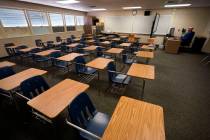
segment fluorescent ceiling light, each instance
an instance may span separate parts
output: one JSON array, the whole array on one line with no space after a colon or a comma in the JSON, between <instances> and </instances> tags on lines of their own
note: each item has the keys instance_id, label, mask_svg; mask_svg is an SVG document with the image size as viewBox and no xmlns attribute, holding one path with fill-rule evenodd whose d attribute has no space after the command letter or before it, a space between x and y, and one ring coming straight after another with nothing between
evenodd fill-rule
<instances>
[{"instance_id":1,"label":"fluorescent ceiling light","mask_svg":"<svg viewBox=\"0 0 210 140\"><path fill-rule=\"evenodd\" d=\"M163 7L170 7L168 8L173 7L184 7L191 6L191 4L168 4Z\"/></svg>"},{"instance_id":2,"label":"fluorescent ceiling light","mask_svg":"<svg viewBox=\"0 0 210 140\"><path fill-rule=\"evenodd\" d=\"M90 9L93 11L103 11L108 9L103 8L99 8L97 9Z\"/></svg>"},{"instance_id":3,"label":"fluorescent ceiling light","mask_svg":"<svg viewBox=\"0 0 210 140\"><path fill-rule=\"evenodd\" d=\"M73 0L59 0L61 1L56 1L56 3L65 4L70 4L79 3L81 1Z\"/></svg>"},{"instance_id":4,"label":"fluorescent ceiling light","mask_svg":"<svg viewBox=\"0 0 210 140\"><path fill-rule=\"evenodd\" d=\"M141 9L143 7L140 6L136 6L138 7L123 7L121 8L127 10L130 9Z\"/></svg>"}]
</instances>

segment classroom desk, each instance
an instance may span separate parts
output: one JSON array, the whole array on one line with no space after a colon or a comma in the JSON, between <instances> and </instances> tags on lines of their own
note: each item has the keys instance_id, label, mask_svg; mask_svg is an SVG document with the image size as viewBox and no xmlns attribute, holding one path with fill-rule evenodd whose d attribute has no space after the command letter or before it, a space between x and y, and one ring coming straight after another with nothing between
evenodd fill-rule
<instances>
[{"instance_id":1,"label":"classroom desk","mask_svg":"<svg viewBox=\"0 0 210 140\"><path fill-rule=\"evenodd\" d=\"M71 102L74 98L80 94L85 91L89 88L89 85L85 84L69 79L65 79L54 86L48 90L29 101L27 103L28 105L37 111L41 113L47 117L51 119L52 119L59 115Z\"/></svg>"},{"instance_id":2,"label":"classroom desk","mask_svg":"<svg viewBox=\"0 0 210 140\"><path fill-rule=\"evenodd\" d=\"M56 46L58 45L61 45L63 43L61 42L53 42L55 43L51 43Z\"/></svg>"},{"instance_id":3,"label":"classroom desk","mask_svg":"<svg viewBox=\"0 0 210 140\"><path fill-rule=\"evenodd\" d=\"M4 62L0 62L0 68L7 67L11 67L17 64L7 61L2 61Z\"/></svg>"},{"instance_id":4,"label":"classroom desk","mask_svg":"<svg viewBox=\"0 0 210 140\"><path fill-rule=\"evenodd\" d=\"M27 53L34 49L39 48L41 47L30 47L29 48L21 49L17 51L24 53Z\"/></svg>"},{"instance_id":5,"label":"classroom desk","mask_svg":"<svg viewBox=\"0 0 210 140\"><path fill-rule=\"evenodd\" d=\"M131 45L131 43L121 43L120 46L124 47L124 48L132 46Z\"/></svg>"},{"instance_id":6,"label":"classroom desk","mask_svg":"<svg viewBox=\"0 0 210 140\"><path fill-rule=\"evenodd\" d=\"M113 61L112 59L102 58L97 58L95 59L90 62L86 64L86 66L94 68L100 70L104 70L107 66L109 63ZM98 81L100 77L99 72L98 70Z\"/></svg>"},{"instance_id":7,"label":"classroom desk","mask_svg":"<svg viewBox=\"0 0 210 140\"><path fill-rule=\"evenodd\" d=\"M93 45L83 48L83 50L88 51L94 51L98 48L96 47L100 47L98 46Z\"/></svg>"},{"instance_id":8,"label":"classroom desk","mask_svg":"<svg viewBox=\"0 0 210 140\"><path fill-rule=\"evenodd\" d=\"M141 49L146 50L152 51L156 49L152 46L154 45L143 45L141 48Z\"/></svg>"},{"instance_id":9,"label":"classroom desk","mask_svg":"<svg viewBox=\"0 0 210 140\"><path fill-rule=\"evenodd\" d=\"M75 42L79 42L80 40L80 38L76 38L72 40Z\"/></svg>"},{"instance_id":10,"label":"classroom desk","mask_svg":"<svg viewBox=\"0 0 210 140\"><path fill-rule=\"evenodd\" d=\"M127 75L134 77L143 79L142 93L141 97L143 100L144 93L145 83L145 79L152 80L156 79L155 78L155 67L153 65L149 65L141 64L133 63L129 69L127 73Z\"/></svg>"},{"instance_id":11,"label":"classroom desk","mask_svg":"<svg viewBox=\"0 0 210 140\"><path fill-rule=\"evenodd\" d=\"M148 64L149 63L149 59L155 58L154 57L154 52L143 51L139 51L135 53L137 57L146 58L146 63Z\"/></svg>"},{"instance_id":12,"label":"classroom desk","mask_svg":"<svg viewBox=\"0 0 210 140\"><path fill-rule=\"evenodd\" d=\"M83 56L85 54L75 53L71 53L57 58L56 57L57 60L69 62L74 60L75 58L79 56Z\"/></svg>"},{"instance_id":13,"label":"classroom desk","mask_svg":"<svg viewBox=\"0 0 210 140\"><path fill-rule=\"evenodd\" d=\"M69 66L73 63L70 62L74 61L75 58L79 56L83 56L85 54L75 53L69 53L69 54L56 58L57 61L62 61L66 62L66 67L69 73L70 68L69 70Z\"/></svg>"},{"instance_id":14,"label":"classroom desk","mask_svg":"<svg viewBox=\"0 0 210 140\"><path fill-rule=\"evenodd\" d=\"M6 91L11 91L17 88L21 83L22 82L27 79L33 77L33 76L42 75L48 72L43 70L32 68L25 70L13 75L8 77L1 80L0 81L0 89L2 89Z\"/></svg>"},{"instance_id":15,"label":"classroom desk","mask_svg":"<svg viewBox=\"0 0 210 140\"><path fill-rule=\"evenodd\" d=\"M88 40L88 39L92 39L94 37L92 36L86 36L88 37L83 37Z\"/></svg>"},{"instance_id":16,"label":"classroom desk","mask_svg":"<svg viewBox=\"0 0 210 140\"><path fill-rule=\"evenodd\" d=\"M160 106L141 101L130 98L123 96L122 96L119 101L116 107L109 123L103 135L101 140L165 140L165 134L164 121L163 108Z\"/></svg>"},{"instance_id":17,"label":"classroom desk","mask_svg":"<svg viewBox=\"0 0 210 140\"><path fill-rule=\"evenodd\" d=\"M78 46L80 44L78 43L72 43L74 44L65 45L69 48L74 48Z\"/></svg>"},{"instance_id":18,"label":"classroom desk","mask_svg":"<svg viewBox=\"0 0 210 140\"><path fill-rule=\"evenodd\" d=\"M99 40L106 40L108 38L106 37L100 37Z\"/></svg>"},{"instance_id":19,"label":"classroom desk","mask_svg":"<svg viewBox=\"0 0 210 140\"><path fill-rule=\"evenodd\" d=\"M96 37L102 37L104 35L96 35Z\"/></svg>"},{"instance_id":20,"label":"classroom desk","mask_svg":"<svg viewBox=\"0 0 210 140\"><path fill-rule=\"evenodd\" d=\"M117 55L121 54L124 49L118 48L112 48L104 52L107 53L114 55L115 59L115 66L117 63Z\"/></svg>"},{"instance_id":21,"label":"classroom desk","mask_svg":"<svg viewBox=\"0 0 210 140\"><path fill-rule=\"evenodd\" d=\"M56 50L52 49L50 50L43 51L41 52L35 53L35 55L42 56L47 56L54 52L60 51L61 50Z\"/></svg>"},{"instance_id":22,"label":"classroom desk","mask_svg":"<svg viewBox=\"0 0 210 140\"><path fill-rule=\"evenodd\" d=\"M121 52L125 49L117 48L112 48L106 51L106 53L107 53L116 54L114 55L118 54L123 53Z\"/></svg>"},{"instance_id":23,"label":"classroom desk","mask_svg":"<svg viewBox=\"0 0 210 140\"><path fill-rule=\"evenodd\" d=\"M120 38L127 38L129 37L125 35L121 35Z\"/></svg>"},{"instance_id":24,"label":"classroom desk","mask_svg":"<svg viewBox=\"0 0 210 140\"><path fill-rule=\"evenodd\" d=\"M115 41L117 42L121 40L120 38L115 38L110 40Z\"/></svg>"},{"instance_id":25,"label":"classroom desk","mask_svg":"<svg viewBox=\"0 0 210 140\"><path fill-rule=\"evenodd\" d=\"M96 41L92 39L90 40L85 41L89 44L92 44Z\"/></svg>"}]
</instances>

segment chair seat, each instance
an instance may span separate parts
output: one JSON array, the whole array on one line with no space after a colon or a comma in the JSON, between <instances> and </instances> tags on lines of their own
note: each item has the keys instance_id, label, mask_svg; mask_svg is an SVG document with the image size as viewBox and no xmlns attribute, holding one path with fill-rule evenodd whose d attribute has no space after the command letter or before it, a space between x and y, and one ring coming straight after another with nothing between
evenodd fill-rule
<instances>
[{"instance_id":1,"label":"chair seat","mask_svg":"<svg viewBox=\"0 0 210 140\"><path fill-rule=\"evenodd\" d=\"M106 114L99 112L97 112L93 118L88 122L86 130L100 137L102 136L107 126L110 119L110 117ZM89 140L93 140L94 138L89 135L86 134L82 132L80 132L80 135L85 138Z\"/></svg>"},{"instance_id":2,"label":"chair seat","mask_svg":"<svg viewBox=\"0 0 210 140\"><path fill-rule=\"evenodd\" d=\"M131 64L137 62L133 59L127 59L125 62L125 64Z\"/></svg>"},{"instance_id":3,"label":"chair seat","mask_svg":"<svg viewBox=\"0 0 210 140\"><path fill-rule=\"evenodd\" d=\"M55 61L55 64L53 64L57 67L62 68L66 68L67 67L67 63L63 61Z\"/></svg>"},{"instance_id":4,"label":"chair seat","mask_svg":"<svg viewBox=\"0 0 210 140\"><path fill-rule=\"evenodd\" d=\"M116 75L114 79L113 77L113 82L121 84L126 84L126 85L130 82L131 78L132 77L122 74L118 74L117 77Z\"/></svg>"},{"instance_id":5,"label":"chair seat","mask_svg":"<svg viewBox=\"0 0 210 140\"><path fill-rule=\"evenodd\" d=\"M94 74L97 70L93 68L87 67L87 69L83 72L86 74Z\"/></svg>"}]
</instances>

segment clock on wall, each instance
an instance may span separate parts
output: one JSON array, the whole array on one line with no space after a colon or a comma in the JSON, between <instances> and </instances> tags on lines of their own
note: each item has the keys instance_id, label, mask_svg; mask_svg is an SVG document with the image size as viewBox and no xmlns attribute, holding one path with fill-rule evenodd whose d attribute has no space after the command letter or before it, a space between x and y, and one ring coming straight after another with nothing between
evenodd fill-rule
<instances>
[{"instance_id":1,"label":"clock on wall","mask_svg":"<svg viewBox=\"0 0 210 140\"><path fill-rule=\"evenodd\" d=\"M132 10L132 14L133 16L137 15L137 10Z\"/></svg>"}]
</instances>

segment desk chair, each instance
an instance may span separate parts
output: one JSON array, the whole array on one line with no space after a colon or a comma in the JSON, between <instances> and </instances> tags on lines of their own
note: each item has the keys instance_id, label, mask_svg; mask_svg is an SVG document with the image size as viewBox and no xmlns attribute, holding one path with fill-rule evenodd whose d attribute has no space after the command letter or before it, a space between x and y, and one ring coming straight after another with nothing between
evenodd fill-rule
<instances>
[{"instance_id":1,"label":"desk chair","mask_svg":"<svg viewBox=\"0 0 210 140\"><path fill-rule=\"evenodd\" d=\"M64 53L70 53L74 50L70 49L68 49L70 48L65 45L67 44L62 44L60 50Z\"/></svg>"},{"instance_id":2,"label":"desk chair","mask_svg":"<svg viewBox=\"0 0 210 140\"><path fill-rule=\"evenodd\" d=\"M57 36L56 38L56 42L62 42L62 40L60 36Z\"/></svg>"},{"instance_id":3,"label":"desk chair","mask_svg":"<svg viewBox=\"0 0 210 140\"><path fill-rule=\"evenodd\" d=\"M121 43L125 43L128 42L128 38L121 38L120 41Z\"/></svg>"},{"instance_id":4,"label":"desk chair","mask_svg":"<svg viewBox=\"0 0 210 140\"><path fill-rule=\"evenodd\" d=\"M118 45L118 43L113 41L112 43L111 41L110 47L112 48L116 48Z\"/></svg>"},{"instance_id":5,"label":"desk chair","mask_svg":"<svg viewBox=\"0 0 210 140\"><path fill-rule=\"evenodd\" d=\"M78 75L81 76L80 81L89 82L96 77L97 70L92 68L88 67L85 66L86 62L84 58L81 56L79 56L75 58L75 70Z\"/></svg>"},{"instance_id":6,"label":"desk chair","mask_svg":"<svg viewBox=\"0 0 210 140\"><path fill-rule=\"evenodd\" d=\"M39 47L44 47L44 44L41 39L36 39L35 42L36 46Z\"/></svg>"},{"instance_id":7,"label":"desk chair","mask_svg":"<svg viewBox=\"0 0 210 140\"><path fill-rule=\"evenodd\" d=\"M0 80L15 74L15 73L11 67L2 67L4 68L0 68Z\"/></svg>"},{"instance_id":8,"label":"desk chair","mask_svg":"<svg viewBox=\"0 0 210 140\"><path fill-rule=\"evenodd\" d=\"M4 68L0 68L0 80L6 78L15 74L15 73L12 68L13 67L2 67ZM11 94L7 94L9 93L0 89L0 95L2 95L9 98L10 99L12 99L12 95Z\"/></svg>"},{"instance_id":9,"label":"desk chair","mask_svg":"<svg viewBox=\"0 0 210 140\"><path fill-rule=\"evenodd\" d=\"M28 116L30 112L30 117L31 115L31 111L36 117L36 118L40 120L40 118L46 121L51 123L51 121L42 115L36 112L32 109L28 107L27 102L28 101L32 99L45 91L49 89L49 86L42 76L35 76L23 81L20 85L20 92L16 92L16 94L21 100L22 98L21 103L23 103L22 109L21 107L23 113Z\"/></svg>"},{"instance_id":10,"label":"desk chair","mask_svg":"<svg viewBox=\"0 0 210 140\"><path fill-rule=\"evenodd\" d=\"M56 52L52 52L50 55L51 61L53 66L56 62L58 60L56 58L63 56L61 55L63 54L59 51Z\"/></svg>"},{"instance_id":11,"label":"desk chair","mask_svg":"<svg viewBox=\"0 0 210 140\"><path fill-rule=\"evenodd\" d=\"M29 47L25 45L20 45L22 46L18 46L16 49L16 56L20 56L20 58L24 58L24 55L21 54L25 54L19 51L21 49L25 49Z\"/></svg>"},{"instance_id":12,"label":"desk chair","mask_svg":"<svg viewBox=\"0 0 210 140\"><path fill-rule=\"evenodd\" d=\"M73 39L77 38L73 35L71 35L71 38Z\"/></svg>"},{"instance_id":13,"label":"desk chair","mask_svg":"<svg viewBox=\"0 0 210 140\"><path fill-rule=\"evenodd\" d=\"M67 37L66 42L68 45L72 43L73 43L73 42L72 38L68 38Z\"/></svg>"},{"instance_id":14,"label":"desk chair","mask_svg":"<svg viewBox=\"0 0 210 140\"><path fill-rule=\"evenodd\" d=\"M98 57L111 58L111 56L107 55L106 56L103 52L103 49L101 47L97 47L96 50L96 56Z\"/></svg>"},{"instance_id":15,"label":"desk chair","mask_svg":"<svg viewBox=\"0 0 210 140\"><path fill-rule=\"evenodd\" d=\"M7 43L5 44L4 45L4 46L9 56L14 56L15 54L15 50L14 49L10 49L7 47L14 46L16 45L13 43Z\"/></svg>"},{"instance_id":16,"label":"desk chair","mask_svg":"<svg viewBox=\"0 0 210 140\"><path fill-rule=\"evenodd\" d=\"M136 52L140 50L140 49L139 45L140 46L139 40L135 40L137 41L133 43L130 48L130 52L132 53Z\"/></svg>"},{"instance_id":17,"label":"desk chair","mask_svg":"<svg viewBox=\"0 0 210 140\"><path fill-rule=\"evenodd\" d=\"M95 44L96 46L100 46L100 43L99 39L95 39Z\"/></svg>"},{"instance_id":18,"label":"desk chair","mask_svg":"<svg viewBox=\"0 0 210 140\"><path fill-rule=\"evenodd\" d=\"M131 77L126 75L127 74L120 73L122 72L118 72L116 71L116 67L114 63L115 62L110 62L107 67L108 71L108 78L112 88L111 87L111 92L113 91L117 91L119 93L122 91L120 90L124 90L126 86L130 83L131 79Z\"/></svg>"},{"instance_id":19,"label":"desk chair","mask_svg":"<svg viewBox=\"0 0 210 140\"><path fill-rule=\"evenodd\" d=\"M136 62L133 56L128 54L127 52L126 54L126 50L123 50L122 55L122 59L124 64L130 65L135 62Z\"/></svg>"},{"instance_id":20,"label":"desk chair","mask_svg":"<svg viewBox=\"0 0 210 140\"><path fill-rule=\"evenodd\" d=\"M66 120L67 124L79 130L79 133L80 139L85 140L101 139L101 138L107 126L110 119L108 115L97 111L90 99L86 93L82 93L76 97L71 103L69 106L68 110L69 114L69 118L67 119Z\"/></svg>"},{"instance_id":21,"label":"desk chair","mask_svg":"<svg viewBox=\"0 0 210 140\"><path fill-rule=\"evenodd\" d=\"M20 85L21 94L23 95L25 99L29 100L32 99L45 91L49 89L49 85L47 83L44 79L43 77L39 76L35 76L33 77L28 79L22 82Z\"/></svg>"},{"instance_id":22,"label":"desk chair","mask_svg":"<svg viewBox=\"0 0 210 140\"><path fill-rule=\"evenodd\" d=\"M88 46L84 43L80 43L77 47L76 49L78 53L80 53L86 55L90 55L90 53L86 51L85 52L83 48L87 47Z\"/></svg>"},{"instance_id":23,"label":"desk chair","mask_svg":"<svg viewBox=\"0 0 210 140\"><path fill-rule=\"evenodd\" d=\"M51 58L48 56L39 56L34 54L33 56L33 60L38 63L39 63L41 67L48 67L49 66L51 62ZM46 66L46 64L47 64L47 65Z\"/></svg>"}]
</instances>

